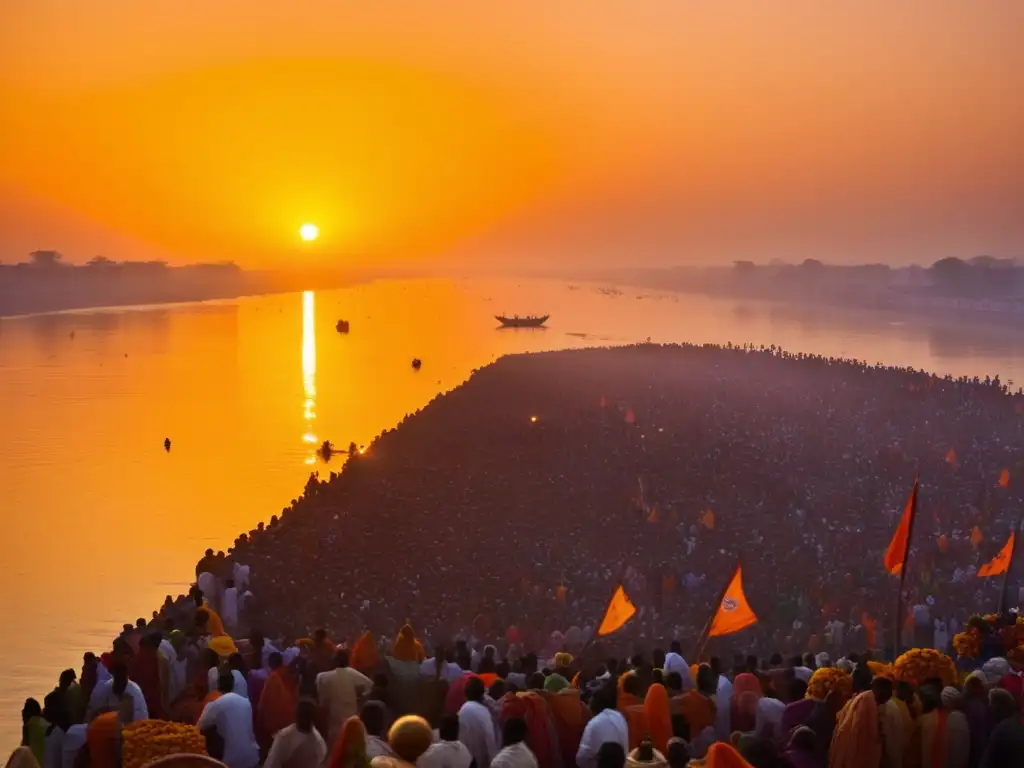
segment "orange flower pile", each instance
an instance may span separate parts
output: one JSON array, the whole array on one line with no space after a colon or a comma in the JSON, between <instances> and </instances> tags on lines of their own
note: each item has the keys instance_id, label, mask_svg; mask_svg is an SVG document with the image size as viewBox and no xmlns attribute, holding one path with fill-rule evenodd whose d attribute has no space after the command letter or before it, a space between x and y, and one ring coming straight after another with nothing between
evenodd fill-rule
<instances>
[{"instance_id":1,"label":"orange flower pile","mask_svg":"<svg viewBox=\"0 0 1024 768\"><path fill-rule=\"evenodd\" d=\"M868 668L874 677L883 677L893 679L894 677L894 671L892 666L886 663L874 661L868 661L867 664Z\"/></svg>"},{"instance_id":2,"label":"orange flower pile","mask_svg":"<svg viewBox=\"0 0 1024 768\"><path fill-rule=\"evenodd\" d=\"M901 655L894 664L894 675L896 680L907 682L916 687L922 684L926 680L932 678L939 678L945 686L954 685L958 679L957 669L953 661L949 656L932 649L913 649Z\"/></svg>"},{"instance_id":3,"label":"orange flower pile","mask_svg":"<svg viewBox=\"0 0 1024 768\"><path fill-rule=\"evenodd\" d=\"M161 720L148 719L125 725L122 731L122 759L124 768L142 768L157 759L173 754L207 754L205 740L196 726Z\"/></svg>"},{"instance_id":4,"label":"orange flower pile","mask_svg":"<svg viewBox=\"0 0 1024 768\"><path fill-rule=\"evenodd\" d=\"M953 648L956 653L958 658L977 658L980 652L980 637L978 632L972 628L967 631L962 633L955 634L953 638Z\"/></svg>"},{"instance_id":5,"label":"orange flower pile","mask_svg":"<svg viewBox=\"0 0 1024 768\"><path fill-rule=\"evenodd\" d=\"M844 702L852 696L852 676L848 673L833 667L819 668L814 672L808 684L805 697L824 701L831 691L837 690L842 696Z\"/></svg>"}]
</instances>

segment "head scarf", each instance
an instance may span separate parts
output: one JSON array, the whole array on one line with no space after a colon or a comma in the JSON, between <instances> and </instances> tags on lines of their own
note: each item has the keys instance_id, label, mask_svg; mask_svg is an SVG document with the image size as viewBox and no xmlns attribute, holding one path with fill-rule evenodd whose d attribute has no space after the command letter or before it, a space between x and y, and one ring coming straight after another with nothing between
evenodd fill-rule
<instances>
[{"instance_id":1,"label":"head scarf","mask_svg":"<svg viewBox=\"0 0 1024 768\"><path fill-rule=\"evenodd\" d=\"M662 684L653 684L649 689L644 701L644 710L652 743L655 749L663 753L667 751L668 740L673 736L669 699L667 691Z\"/></svg>"},{"instance_id":2,"label":"head scarf","mask_svg":"<svg viewBox=\"0 0 1024 768\"><path fill-rule=\"evenodd\" d=\"M682 691L687 691L695 687L691 668L680 654L673 652L669 652L665 657L663 670L666 675L672 672L678 672L682 679Z\"/></svg>"},{"instance_id":3,"label":"head scarf","mask_svg":"<svg viewBox=\"0 0 1024 768\"><path fill-rule=\"evenodd\" d=\"M554 659L554 667L567 668L571 666L573 662L573 656L566 652L560 652L555 654Z\"/></svg>"},{"instance_id":4,"label":"head scarf","mask_svg":"<svg viewBox=\"0 0 1024 768\"><path fill-rule=\"evenodd\" d=\"M739 753L732 745L721 742L716 742L708 750L704 763L705 768L753 768Z\"/></svg>"},{"instance_id":5,"label":"head scarf","mask_svg":"<svg viewBox=\"0 0 1024 768\"><path fill-rule=\"evenodd\" d=\"M941 690L941 700L944 707L948 709L954 708L960 700L961 693L956 687L948 686Z\"/></svg>"},{"instance_id":6,"label":"head scarf","mask_svg":"<svg viewBox=\"0 0 1024 768\"><path fill-rule=\"evenodd\" d=\"M211 639L208 645L209 648L217 653L222 658L230 656L238 651L231 637L223 635Z\"/></svg>"},{"instance_id":7,"label":"head scarf","mask_svg":"<svg viewBox=\"0 0 1024 768\"><path fill-rule=\"evenodd\" d=\"M568 681L562 676L557 674L553 674L546 678L544 686L544 690L549 692L556 693L570 686Z\"/></svg>"},{"instance_id":8,"label":"head scarf","mask_svg":"<svg viewBox=\"0 0 1024 768\"><path fill-rule=\"evenodd\" d=\"M393 644L392 655L396 660L410 662L422 662L426 657L424 650L421 644L417 639L414 631L410 625L406 624L401 629Z\"/></svg>"},{"instance_id":9,"label":"head scarf","mask_svg":"<svg viewBox=\"0 0 1024 768\"><path fill-rule=\"evenodd\" d=\"M353 647L350 656L350 666L355 669L362 672L366 672L375 670L379 662L379 657L376 644L371 631L365 631Z\"/></svg>"},{"instance_id":10,"label":"head scarf","mask_svg":"<svg viewBox=\"0 0 1024 768\"><path fill-rule=\"evenodd\" d=\"M30 749L26 747L18 747L11 755L6 765L9 768L39 768L39 763L37 762Z\"/></svg>"},{"instance_id":11,"label":"head scarf","mask_svg":"<svg viewBox=\"0 0 1024 768\"><path fill-rule=\"evenodd\" d=\"M356 715L346 720L331 752L327 768L366 768L369 764L366 751L367 735L361 720Z\"/></svg>"},{"instance_id":12,"label":"head scarf","mask_svg":"<svg viewBox=\"0 0 1024 768\"><path fill-rule=\"evenodd\" d=\"M859 768L870 765L878 765L881 760L881 745L879 736L879 723L877 703L873 691L866 691L859 694L839 713L829 754L829 768Z\"/></svg>"},{"instance_id":13,"label":"head scarf","mask_svg":"<svg viewBox=\"0 0 1024 768\"><path fill-rule=\"evenodd\" d=\"M995 687L1004 676L1010 673L1010 666L1007 660L1001 657L998 657L987 660L982 667L981 671L984 676L986 687L990 688Z\"/></svg>"}]
</instances>

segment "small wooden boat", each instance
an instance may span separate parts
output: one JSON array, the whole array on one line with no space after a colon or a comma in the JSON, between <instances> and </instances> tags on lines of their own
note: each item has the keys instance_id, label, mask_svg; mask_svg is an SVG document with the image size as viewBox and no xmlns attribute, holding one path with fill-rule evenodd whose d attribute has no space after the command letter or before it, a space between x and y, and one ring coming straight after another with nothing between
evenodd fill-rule
<instances>
[{"instance_id":1,"label":"small wooden boat","mask_svg":"<svg viewBox=\"0 0 1024 768\"><path fill-rule=\"evenodd\" d=\"M503 316L494 316L500 322L503 327L520 328L535 328L543 326L545 322L549 319L550 315L536 316L527 316L521 317L517 315L511 317Z\"/></svg>"},{"instance_id":2,"label":"small wooden boat","mask_svg":"<svg viewBox=\"0 0 1024 768\"><path fill-rule=\"evenodd\" d=\"M413 369L418 370L421 368L422 363L420 359L418 358L414 358L411 364Z\"/></svg>"},{"instance_id":3,"label":"small wooden boat","mask_svg":"<svg viewBox=\"0 0 1024 768\"><path fill-rule=\"evenodd\" d=\"M338 320L336 325L336 329L338 333L346 334L349 333L349 322L345 320Z\"/></svg>"}]
</instances>

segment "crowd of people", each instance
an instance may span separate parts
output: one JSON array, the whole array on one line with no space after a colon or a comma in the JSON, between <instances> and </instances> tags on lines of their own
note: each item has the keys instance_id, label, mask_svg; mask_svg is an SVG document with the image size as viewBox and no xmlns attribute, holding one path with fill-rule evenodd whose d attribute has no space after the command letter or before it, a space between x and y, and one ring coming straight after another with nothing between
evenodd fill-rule
<instances>
[{"instance_id":1,"label":"crowd of people","mask_svg":"<svg viewBox=\"0 0 1024 768\"><path fill-rule=\"evenodd\" d=\"M976 578L976 567L998 551L1020 516L1024 399L998 380L943 379L922 372L812 356L738 348L640 345L631 347L527 355L501 359L384 434L330 478L311 477L304 494L269 522L237 539L231 556L252 566L250 606L254 623L271 632L326 626L337 636L351 636L365 628L391 636L406 619L440 641L462 633L498 637L511 628L537 647L555 630L589 633L619 578L642 612L630 629L630 641L697 634L738 557L742 559L749 599L761 620L743 647L844 650L848 643L879 647L892 623L896 582L880 564L916 475L920 477L919 509L908 573L909 598L919 624L950 638L972 612L996 608L1000 580Z\"/></svg>"},{"instance_id":2,"label":"crowd of people","mask_svg":"<svg viewBox=\"0 0 1024 768\"><path fill-rule=\"evenodd\" d=\"M195 724L205 738L207 751L229 768L491 768L683 768L690 766L774 768L1011 768L1024 765L1024 677L1004 658L994 656L969 675L951 674L952 664L911 682L897 665L882 664L868 652L832 661L827 653L764 659L739 655L727 666L716 656L699 665L688 665L680 642L629 658L603 658L591 644L575 656L563 650L548 658L516 648L455 642L448 648L427 649L407 624L391 644L379 642L367 631L351 648L334 644L323 630L290 643L271 642L257 632L239 643L225 634L218 614L196 589L193 628L187 634L166 619L163 631L151 625L118 637L110 654L86 655L80 678L69 669L41 708L31 699L24 708L24 744L10 763L20 768L121 768L116 744L121 727L153 717Z\"/></svg>"},{"instance_id":3,"label":"crowd of people","mask_svg":"<svg viewBox=\"0 0 1024 768\"><path fill-rule=\"evenodd\" d=\"M126 630L106 659L87 656L78 686L89 693L68 722L81 728L97 713L132 700L136 719L142 714L198 723L231 708L235 720L244 709L232 697L250 702L254 744L267 757L277 730L329 714L313 730L326 736L326 753L345 735L361 692L379 702L403 689L402 653L364 690L347 684L343 709L324 708L318 675L335 673L335 648L327 636L358 655L364 631L393 638L406 623L424 629L414 647L453 648L434 656L438 675L401 694L418 700L433 683L457 686L471 667L492 688L495 674L522 693L566 674L533 662L524 647L552 660L565 649L608 657L645 654L630 666L605 663L600 675L581 667L580 699L604 722L599 678L627 680L625 695L647 700L657 668L671 704L680 697L668 668L653 663L657 638L695 643L738 559L757 624L737 635L711 639L707 652L724 657L737 651L859 658L869 649L893 647L892 626L902 627L902 643L946 649L971 614L996 609L1003 579L977 577L978 565L990 559L1020 522L1024 396L995 379L958 379L862 362L733 346L646 345L503 358L386 432L329 477L311 476L303 494L270 521L239 537L227 552L208 552L197 566L194 591ZM883 568L882 559L916 476L920 481L918 509L906 577L906 622L894 616L898 580ZM621 632L595 642L596 627L615 587L621 583L639 610ZM481 672L451 644L458 637L468 649L498 648L505 667ZM299 700L320 702L299 712L298 701L270 696L271 723L260 724L260 693L282 687L289 678ZM747 671L759 679L773 709L793 698L788 684L771 688L760 670ZM39 725L66 716L38 714L27 706L26 738L39 743ZM436 729L445 724L409 700L386 711L424 713ZM701 751L701 730L690 724L687 759ZM385 744L386 732L371 717L367 745ZM734 732L753 733L731 721L715 731L724 745ZM712 701L721 691L699 688L699 670L689 676L696 692ZM835 740L817 732L818 759ZM791 743L777 729L771 739L778 753ZM599 764L597 753L575 757L581 768ZM526 709L527 743L533 745L535 722ZM874 710L859 695L858 720ZM251 750L229 765L250 768ZM92 703L100 682L112 693ZM916 691L923 712L931 689ZM310 637L309 643L281 643L297 635ZM712 667L718 683L732 676ZM233 642L255 629L250 643ZM486 704L500 712L504 697Z\"/></svg>"}]
</instances>

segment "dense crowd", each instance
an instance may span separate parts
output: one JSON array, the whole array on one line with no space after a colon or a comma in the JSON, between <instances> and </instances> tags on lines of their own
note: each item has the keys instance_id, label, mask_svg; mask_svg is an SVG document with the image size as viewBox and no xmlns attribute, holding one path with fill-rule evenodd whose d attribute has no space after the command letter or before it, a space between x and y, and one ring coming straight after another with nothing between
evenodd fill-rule
<instances>
[{"instance_id":1,"label":"dense crowd","mask_svg":"<svg viewBox=\"0 0 1024 768\"><path fill-rule=\"evenodd\" d=\"M271 632L326 626L337 636L352 636L366 627L391 636L406 619L439 640L460 634L497 638L510 629L539 648L553 631L589 633L617 580L623 578L642 615L631 625L629 641L697 634L738 556L742 558L749 597L761 621L743 647L844 650L845 643L879 647L891 622L897 581L879 565L917 473L922 486L907 585L918 622L948 639L973 611L995 609L999 579L977 579L974 570L1000 548L1021 512L1022 398L997 380L958 380L860 362L741 348L637 346L503 358L381 436L330 479L311 477L304 494L278 516L236 541L232 556L252 566L253 623Z\"/></svg>"},{"instance_id":2,"label":"dense crowd","mask_svg":"<svg viewBox=\"0 0 1024 768\"><path fill-rule=\"evenodd\" d=\"M671 704L683 695L655 650L658 637L693 644L740 558L747 597L759 620L750 630L710 641L708 652L725 658L738 650L788 657L807 650L819 661L751 670L768 702L797 704L789 685L843 655L864 675L866 650L892 647L898 579L885 572L881 560L916 476L921 479L918 509L907 571L902 644L947 650L970 614L995 610L1003 580L976 576L1019 522L1023 396L997 380L957 379L868 363L740 347L641 346L505 357L386 432L327 479L312 475L302 495L266 524L240 536L226 553L207 552L196 568L196 586L188 597L168 600L151 621L128 627L104 659L88 656L79 682L66 672L60 689L81 687L87 704L100 682L117 693L66 716L59 710L47 718L27 706L25 722L89 723L102 711L111 725L143 714L123 704L147 701L147 715L199 725L215 699L224 698L238 718L248 701L255 743L266 758L277 730L308 720L332 750L361 699L388 700L388 714L420 713L441 729L444 723L423 708L435 688L459 686L473 669L487 682L526 691L580 674L578 720L642 705L658 676ZM423 628L412 648L451 648L419 666L409 650L339 667L369 670L369 689L345 685L343 713L324 703L319 675L334 675L336 647L367 653L364 632L394 638L405 624ZM622 631L596 642L594 629L618 583L640 609ZM286 677L297 695L261 726L257 690ZM716 689L694 669L683 680L714 704L724 679L736 686L751 679L714 667ZM764 735L717 702L718 738L726 743L735 733ZM622 681L630 704L609 706L602 682ZM702 727L683 732L687 758L703 756ZM929 709L933 685L916 686L918 713L944 712L942 703ZM580 658L625 656L642 653L628 664L581 665ZM831 731L816 733L816 747L819 763L836 742ZM503 729L503 689L484 701ZM535 747L537 714L525 710L526 740ZM858 682L882 706L885 683ZM775 728L769 740L779 753L793 734ZM577 653L576 667L554 664L556 652ZM874 713L866 697L856 698L858 719ZM569 768L573 763L564 744L562 762L544 767ZM252 768L248 752L228 766ZM981 761L982 746L972 745L972 767ZM386 736L373 719L370 737Z\"/></svg>"},{"instance_id":3,"label":"dense crowd","mask_svg":"<svg viewBox=\"0 0 1024 768\"><path fill-rule=\"evenodd\" d=\"M129 628L100 659L88 653L79 678L69 669L41 708L33 699L24 706L24 745L11 759L15 768L146 768L199 768L194 762L150 763L149 757L210 754L228 768L603 768L683 768L690 766L774 768L1013 768L1024 765L1023 676L1005 657L991 657L970 675L960 672L949 657L933 650L912 649L890 665L857 652L832 662L827 653L764 659L739 655L728 667L716 656L700 666L687 664L680 643L627 658L604 658L589 645L576 656L562 650L547 658L517 648L459 642L429 651L406 624L392 643L379 643L367 631L351 648L334 644L323 630L289 643L255 634L238 643L223 632L223 622L214 607L196 589L192 628L186 633L167 617L162 624ZM1020 640L1024 623L1013 613L993 619Z\"/></svg>"}]
</instances>

